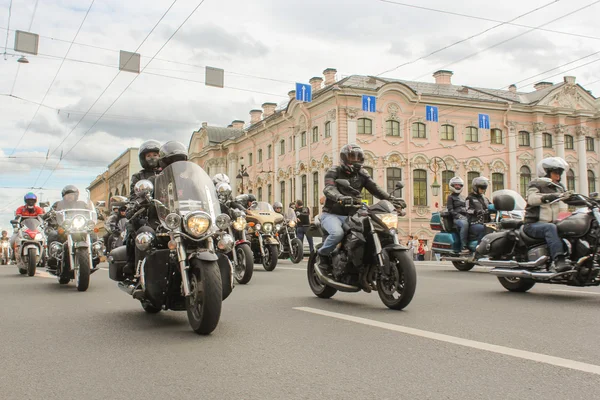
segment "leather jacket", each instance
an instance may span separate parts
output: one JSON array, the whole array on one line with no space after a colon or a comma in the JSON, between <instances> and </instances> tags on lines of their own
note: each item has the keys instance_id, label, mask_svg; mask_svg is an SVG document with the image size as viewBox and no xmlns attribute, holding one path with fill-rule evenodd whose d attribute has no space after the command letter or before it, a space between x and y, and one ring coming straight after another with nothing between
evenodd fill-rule
<instances>
[{"instance_id":1,"label":"leather jacket","mask_svg":"<svg viewBox=\"0 0 600 400\"><path fill-rule=\"evenodd\" d=\"M461 219L467 219L468 213L467 215L466 200L464 197L459 194L455 193L451 193L448 197L446 203L447 209L450 214L454 220Z\"/></svg>"}]
</instances>

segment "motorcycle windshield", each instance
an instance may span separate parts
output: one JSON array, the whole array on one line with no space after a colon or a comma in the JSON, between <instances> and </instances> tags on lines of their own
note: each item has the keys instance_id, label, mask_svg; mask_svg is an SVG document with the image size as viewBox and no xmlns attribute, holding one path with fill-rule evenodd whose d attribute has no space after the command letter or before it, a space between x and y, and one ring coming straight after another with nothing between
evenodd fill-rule
<instances>
[{"instance_id":1,"label":"motorcycle windshield","mask_svg":"<svg viewBox=\"0 0 600 400\"><path fill-rule=\"evenodd\" d=\"M494 197L500 195L506 195L510 196L514 199L515 203L515 209L512 211L501 211L502 218L519 219L523 219L525 214L526 202L524 198L517 192L512 190L506 189L501 189L503 190L498 190L492 193L492 203Z\"/></svg>"},{"instance_id":2,"label":"motorcycle windshield","mask_svg":"<svg viewBox=\"0 0 600 400\"><path fill-rule=\"evenodd\" d=\"M284 216L286 221L295 221L297 218L297 216L294 210L290 208L288 208Z\"/></svg>"},{"instance_id":3,"label":"motorcycle windshield","mask_svg":"<svg viewBox=\"0 0 600 400\"><path fill-rule=\"evenodd\" d=\"M25 229L33 231L40 230L38 229L42 222L37 218L27 218L22 220L22 224L25 228Z\"/></svg>"},{"instance_id":4,"label":"motorcycle windshield","mask_svg":"<svg viewBox=\"0 0 600 400\"><path fill-rule=\"evenodd\" d=\"M190 212L197 211L202 211L210 215L214 226L216 218L220 213L220 204L218 200L215 187L211 179L205 171L198 165L192 162L186 161L179 161L170 165L161 172L155 179L154 197L163 204L156 206L158 216L163 224L168 214L172 213L176 213L183 216Z\"/></svg>"},{"instance_id":5,"label":"motorcycle windshield","mask_svg":"<svg viewBox=\"0 0 600 400\"><path fill-rule=\"evenodd\" d=\"M97 213L95 207L86 190L80 190L78 195L73 193L65 195L65 197L56 204L56 220L59 225L63 225L65 221L71 220L79 215L89 221L98 222Z\"/></svg>"},{"instance_id":6,"label":"motorcycle windshield","mask_svg":"<svg viewBox=\"0 0 600 400\"><path fill-rule=\"evenodd\" d=\"M255 211L264 212L270 212L274 213L275 212L273 208L270 203L260 201L255 203L248 209Z\"/></svg>"}]
</instances>

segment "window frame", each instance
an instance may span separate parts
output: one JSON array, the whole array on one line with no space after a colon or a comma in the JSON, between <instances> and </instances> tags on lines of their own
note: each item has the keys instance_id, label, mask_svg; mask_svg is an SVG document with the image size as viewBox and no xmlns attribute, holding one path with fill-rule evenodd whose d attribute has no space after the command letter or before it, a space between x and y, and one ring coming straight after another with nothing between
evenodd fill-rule
<instances>
[{"instance_id":1,"label":"window frame","mask_svg":"<svg viewBox=\"0 0 600 400\"><path fill-rule=\"evenodd\" d=\"M395 189L396 182L402 181L402 168L396 167L389 167L385 169L386 176L386 184L387 192L390 193ZM402 197L402 190L394 192L394 197ZM390 171L392 173L390 176ZM396 172L398 173L396 177Z\"/></svg>"},{"instance_id":2,"label":"window frame","mask_svg":"<svg viewBox=\"0 0 600 400\"><path fill-rule=\"evenodd\" d=\"M272 159L272 144L269 144L267 147L267 160Z\"/></svg>"},{"instance_id":3,"label":"window frame","mask_svg":"<svg viewBox=\"0 0 600 400\"><path fill-rule=\"evenodd\" d=\"M552 134L548 133L549 132L544 132L542 135L542 147L545 148L553 148L553 139Z\"/></svg>"},{"instance_id":4,"label":"window frame","mask_svg":"<svg viewBox=\"0 0 600 400\"><path fill-rule=\"evenodd\" d=\"M594 138L590 136L586 136L585 138L586 142L586 151L593 152L595 151L595 142Z\"/></svg>"},{"instance_id":5,"label":"window frame","mask_svg":"<svg viewBox=\"0 0 600 400\"><path fill-rule=\"evenodd\" d=\"M286 194L286 186L287 184L285 180L279 182L280 186L280 200L282 204L285 204L286 200L285 196Z\"/></svg>"},{"instance_id":6,"label":"window frame","mask_svg":"<svg viewBox=\"0 0 600 400\"><path fill-rule=\"evenodd\" d=\"M427 137L427 125L421 122L414 122L411 126L411 132L412 138L421 139L426 139ZM423 128L423 130L421 133L421 128ZM415 133L415 129L416 127L416 131Z\"/></svg>"},{"instance_id":7,"label":"window frame","mask_svg":"<svg viewBox=\"0 0 600 400\"><path fill-rule=\"evenodd\" d=\"M280 144L280 155L285 155L285 150L286 148L285 143L285 139L282 139L279 144Z\"/></svg>"},{"instance_id":8,"label":"window frame","mask_svg":"<svg viewBox=\"0 0 600 400\"><path fill-rule=\"evenodd\" d=\"M258 149L258 163L264 162L263 161L263 153L262 149Z\"/></svg>"},{"instance_id":9,"label":"window frame","mask_svg":"<svg viewBox=\"0 0 600 400\"><path fill-rule=\"evenodd\" d=\"M414 206L428 206L427 196L428 198L427 181L427 170L423 169L415 169L412 171L413 175L413 202ZM420 176L416 176L418 172Z\"/></svg>"},{"instance_id":10,"label":"window frame","mask_svg":"<svg viewBox=\"0 0 600 400\"><path fill-rule=\"evenodd\" d=\"M263 201L263 196L262 198L263 192L263 190L262 186L260 187L258 187L257 192L257 200L259 201Z\"/></svg>"},{"instance_id":11,"label":"window frame","mask_svg":"<svg viewBox=\"0 0 600 400\"><path fill-rule=\"evenodd\" d=\"M386 136L395 137L400 137L400 122L392 119L388 119L390 120L386 120ZM397 129L395 134L394 131L397 126Z\"/></svg>"},{"instance_id":12,"label":"window frame","mask_svg":"<svg viewBox=\"0 0 600 400\"><path fill-rule=\"evenodd\" d=\"M373 121L368 118L364 117L362 118L358 118L357 123L357 134L362 135L373 135ZM369 129L369 133L367 131L367 124ZM361 129L362 128L363 133L362 131L361 133ZM362 127L361 128L361 125L362 122ZM368 120L368 125L367 123Z\"/></svg>"},{"instance_id":13,"label":"window frame","mask_svg":"<svg viewBox=\"0 0 600 400\"><path fill-rule=\"evenodd\" d=\"M596 176L593 170L587 170L588 184L588 194L590 194L594 192L596 192Z\"/></svg>"},{"instance_id":14,"label":"window frame","mask_svg":"<svg viewBox=\"0 0 600 400\"><path fill-rule=\"evenodd\" d=\"M252 166L253 164L253 154L254 153L250 152L248 154L248 167Z\"/></svg>"},{"instance_id":15,"label":"window frame","mask_svg":"<svg viewBox=\"0 0 600 400\"><path fill-rule=\"evenodd\" d=\"M467 189L468 193L471 193L472 191L472 182L476 177L480 177L481 175L481 173L477 171L468 171L467 174Z\"/></svg>"},{"instance_id":16,"label":"window frame","mask_svg":"<svg viewBox=\"0 0 600 400\"><path fill-rule=\"evenodd\" d=\"M456 176L456 175L455 171L449 170L445 170L441 172L442 182L442 199L444 203L448 196L452 193L449 186L449 182L452 178ZM451 173L451 176L448 176L448 173Z\"/></svg>"},{"instance_id":17,"label":"window frame","mask_svg":"<svg viewBox=\"0 0 600 400\"><path fill-rule=\"evenodd\" d=\"M480 142L479 141L479 135L478 128L473 126L469 126L465 128L465 142L474 143ZM475 140L473 140L473 135L475 135Z\"/></svg>"},{"instance_id":18,"label":"window frame","mask_svg":"<svg viewBox=\"0 0 600 400\"><path fill-rule=\"evenodd\" d=\"M306 131L304 131L300 133L300 148L306 147L307 145L307 135Z\"/></svg>"},{"instance_id":19,"label":"window frame","mask_svg":"<svg viewBox=\"0 0 600 400\"><path fill-rule=\"evenodd\" d=\"M492 192L494 192L498 190L501 190L505 188L505 174L503 173L495 172L493 173L492 174L492 181L491 179ZM501 181L496 179L496 178L500 177ZM500 189L497 185L501 185Z\"/></svg>"},{"instance_id":20,"label":"window frame","mask_svg":"<svg viewBox=\"0 0 600 400\"><path fill-rule=\"evenodd\" d=\"M519 147L531 147L531 136L529 132L527 131L519 131L518 136L518 143Z\"/></svg>"},{"instance_id":21,"label":"window frame","mask_svg":"<svg viewBox=\"0 0 600 400\"><path fill-rule=\"evenodd\" d=\"M564 146L566 150L574 150L574 137L571 135L564 135Z\"/></svg>"},{"instance_id":22,"label":"window frame","mask_svg":"<svg viewBox=\"0 0 600 400\"><path fill-rule=\"evenodd\" d=\"M319 141L319 131L317 126L316 126L312 128L312 143L315 143Z\"/></svg>"},{"instance_id":23,"label":"window frame","mask_svg":"<svg viewBox=\"0 0 600 400\"><path fill-rule=\"evenodd\" d=\"M328 120L325 124L324 134L324 138L330 138L331 136L331 122L329 121Z\"/></svg>"},{"instance_id":24,"label":"window frame","mask_svg":"<svg viewBox=\"0 0 600 400\"><path fill-rule=\"evenodd\" d=\"M576 178L573 170L571 169L568 170L566 179L567 183L567 190L570 190L575 191L575 180Z\"/></svg>"},{"instance_id":25,"label":"window frame","mask_svg":"<svg viewBox=\"0 0 600 400\"><path fill-rule=\"evenodd\" d=\"M313 216L318 214L319 204L319 172L317 172L319 171L313 172L312 176L313 182L312 187L313 185L313 196L312 203L313 201L312 210L312 214Z\"/></svg>"},{"instance_id":26,"label":"window frame","mask_svg":"<svg viewBox=\"0 0 600 400\"><path fill-rule=\"evenodd\" d=\"M363 200L367 200L369 205L373 204L374 198L366 189L367 188L363 188L361 192L361 195ZM371 167L363 167L363 168L369 175L373 176L373 168Z\"/></svg>"},{"instance_id":27,"label":"window frame","mask_svg":"<svg viewBox=\"0 0 600 400\"><path fill-rule=\"evenodd\" d=\"M495 128L490 130L490 143L493 144L504 144L504 137L503 132L501 129ZM499 142L498 139L498 132L499 134Z\"/></svg>"},{"instance_id":28,"label":"window frame","mask_svg":"<svg viewBox=\"0 0 600 400\"><path fill-rule=\"evenodd\" d=\"M519 174L520 192L521 196L526 199L528 186L531 181L532 176L531 173L531 169L527 166L523 165L519 170ZM527 173L523 173L523 172L524 167L528 172Z\"/></svg>"},{"instance_id":29,"label":"window frame","mask_svg":"<svg viewBox=\"0 0 600 400\"><path fill-rule=\"evenodd\" d=\"M440 140L446 140L451 141L455 140L455 128L453 125L449 124L445 124L441 126L440 136ZM451 128L451 132L447 129L447 128ZM451 138L450 136L451 133Z\"/></svg>"}]
</instances>

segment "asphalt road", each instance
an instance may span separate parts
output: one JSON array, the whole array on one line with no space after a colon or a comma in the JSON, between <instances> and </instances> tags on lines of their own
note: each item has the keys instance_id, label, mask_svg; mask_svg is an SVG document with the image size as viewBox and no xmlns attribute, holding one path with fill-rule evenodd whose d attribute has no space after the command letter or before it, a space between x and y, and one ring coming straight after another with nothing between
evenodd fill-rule
<instances>
[{"instance_id":1,"label":"asphalt road","mask_svg":"<svg viewBox=\"0 0 600 400\"><path fill-rule=\"evenodd\" d=\"M138 303L116 288L105 269L95 273L89 291L79 294L72 283L65 287L43 273L31 278L19 275L15 266L0 267L0 399L128 399L511 399L600 399L600 290L538 285L526 294L505 292L494 277L481 270L460 273L446 264L418 263L418 284L416 296L405 312L385 309L376 293L338 294L328 301L314 297L307 284L304 265L282 262L274 272L266 272L258 265L250 284L237 287L225 302L219 327L209 336L198 336L190 330L185 313L169 311L153 315L146 314Z\"/></svg>"}]
</instances>

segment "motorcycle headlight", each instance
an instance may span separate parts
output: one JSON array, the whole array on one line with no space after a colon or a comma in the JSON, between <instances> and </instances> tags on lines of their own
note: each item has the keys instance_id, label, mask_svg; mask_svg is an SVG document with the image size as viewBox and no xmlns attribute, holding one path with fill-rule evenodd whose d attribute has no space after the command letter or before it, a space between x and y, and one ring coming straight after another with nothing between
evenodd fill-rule
<instances>
[{"instance_id":1,"label":"motorcycle headlight","mask_svg":"<svg viewBox=\"0 0 600 400\"><path fill-rule=\"evenodd\" d=\"M233 223L234 230L241 231L246 227L247 223L245 218L243 217L238 217Z\"/></svg>"},{"instance_id":2,"label":"motorcycle headlight","mask_svg":"<svg viewBox=\"0 0 600 400\"><path fill-rule=\"evenodd\" d=\"M84 217L80 215L76 215L72 220L70 226L72 229L76 230L80 230L84 228L87 222L85 218Z\"/></svg>"},{"instance_id":3,"label":"motorcycle headlight","mask_svg":"<svg viewBox=\"0 0 600 400\"><path fill-rule=\"evenodd\" d=\"M263 226L263 231L266 233L271 233L273 230L273 224L271 223L265 223Z\"/></svg>"},{"instance_id":4,"label":"motorcycle headlight","mask_svg":"<svg viewBox=\"0 0 600 400\"><path fill-rule=\"evenodd\" d=\"M281 224L276 224L275 229L278 233L279 232L281 228Z\"/></svg>"},{"instance_id":5,"label":"motorcycle headlight","mask_svg":"<svg viewBox=\"0 0 600 400\"><path fill-rule=\"evenodd\" d=\"M179 229L181 226L181 217L179 214L175 213L171 213L166 216L165 220L165 224L168 228L172 230Z\"/></svg>"},{"instance_id":6,"label":"motorcycle headlight","mask_svg":"<svg viewBox=\"0 0 600 400\"><path fill-rule=\"evenodd\" d=\"M192 212L186 215L184 223L186 230L191 236L195 237L199 237L208 231L211 224L211 219L209 215L203 212Z\"/></svg>"},{"instance_id":7,"label":"motorcycle headlight","mask_svg":"<svg viewBox=\"0 0 600 400\"><path fill-rule=\"evenodd\" d=\"M384 224L389 229L397 229L398 223L398 217L397 213L388 213L384 214L381 214L377 215L379 218Z\"/></svg>"},{"instance_id":8,"label":"motorcycle headlight","mask_svg":"<svg viewBox=\"0 0 600 400\"><path fill-rule=\"evenodd\" d=\"M233 248L234 244L234 239L231 235L227 234L223 234L225 235L222 235L217 243L217 248L221 251L225 253L229 253Z\"/></svg>"},{"instance_id":9,"label":"motorcycle headlight","mask_svg":"<svg viewBox=\"0 0 600 400\"><path fill-rule=\"evenodd\" d=\"M137 235L135 240L136 246L140 251L145 251L149 248L151 244L154 239L154 235L152 233L148 232L143 232Z\"/></svg>"},{"instance_id":10,"label":"motorcycle headlight","mask_svg":"<svg viewBox=\"0 0 600 400\"><path fill-rule=\"evenodd\" d=\"M37 233L33 239L37 241L39 241L43 240L43 235L41 233Z\"/></svg>"},{"instance_id":11,"label":"motorcycle headlight","mask_svg":"<svg viewBox=\"0 0 600 400\"><path fill-rule=\"evenodd\" d=\"M288 223L289 226L293 228L296 227L296 221L290 220Z\"/></svg>"},{"instance_id":12,"label":"motorcycle headlight","mask_svg":"<svg viewBox=\"0 0 600 400\"><path fill-rule=\"evenodd\" d=\"M226 214L221 214L217 216L215 223L217 227L221 230L225 230L230 227L231 222L231 218Z\"/></svg>"}]
</instances>

